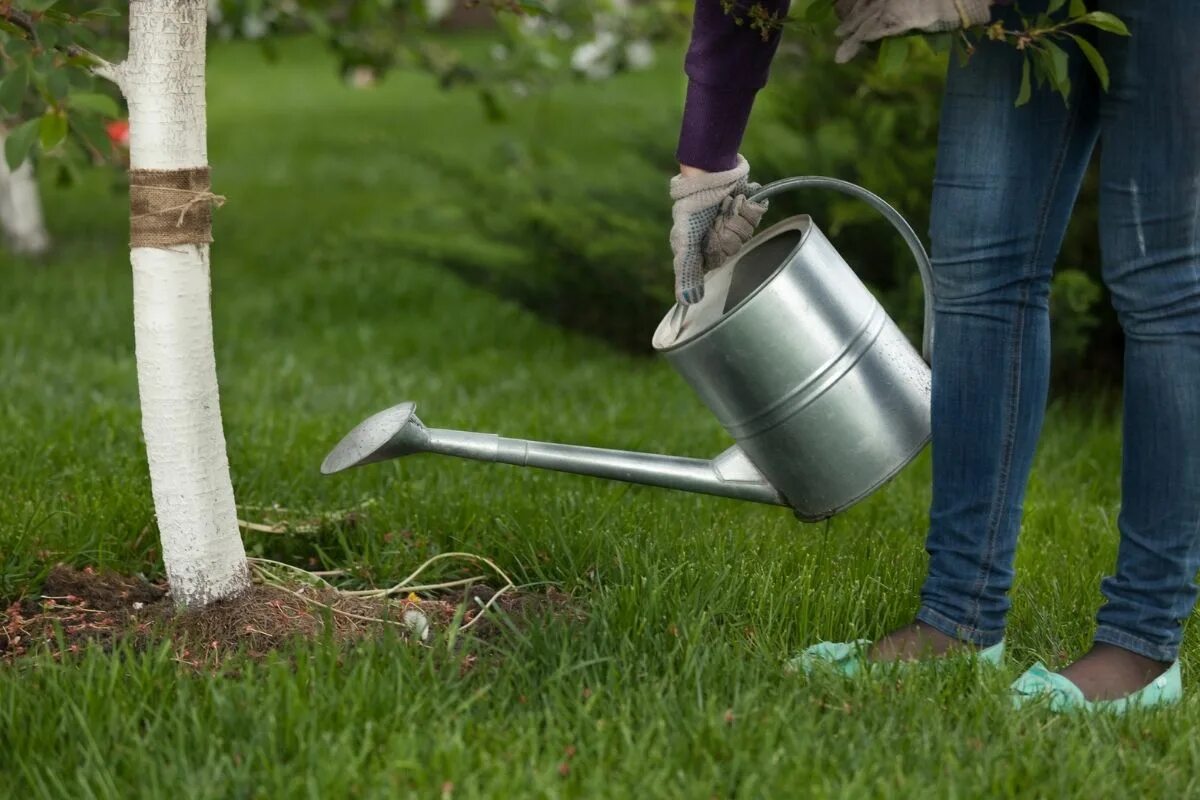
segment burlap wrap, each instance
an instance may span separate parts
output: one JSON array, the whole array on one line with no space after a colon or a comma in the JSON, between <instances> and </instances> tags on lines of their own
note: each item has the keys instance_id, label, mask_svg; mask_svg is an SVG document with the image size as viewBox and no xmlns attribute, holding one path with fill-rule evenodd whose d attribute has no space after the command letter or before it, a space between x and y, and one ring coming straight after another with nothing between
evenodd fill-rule
<instances>
[{"instance_id":1,"label":"burlap wrap","mask_svg":"<svg viewBox=\"0 0 1200 800\"><path fill-rule=\"evenodd\" d=\"M207 166L180 170L130 170L130 243L132 247L155 247L162 248L184 244L203 244L212 242L211 225L213 205L220 207L226 198L211 192L210 170Z\"/></svg>"}]
</instances>

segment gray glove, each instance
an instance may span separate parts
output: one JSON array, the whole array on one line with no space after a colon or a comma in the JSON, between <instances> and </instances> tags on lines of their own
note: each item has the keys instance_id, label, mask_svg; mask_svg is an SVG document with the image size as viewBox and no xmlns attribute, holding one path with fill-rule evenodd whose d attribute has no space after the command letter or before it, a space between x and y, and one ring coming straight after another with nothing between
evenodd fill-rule
<instances>
[{"instance_id":1,"label":"gray glove","mask_svg":"<svg viewBox=\"0 0 1200 800\"><path fill-rule=\"evenodd\" d=\"M736 167L727 171L690 176L676 175L670 182L670 193L673 201L670 241L674 257L675 293L679 305L688 306L700 301L704 296L703 276L733 255L749 240L767 208L767 202L753 203L746 197L761 187L748 181L749 165L739 154Z\"/></svg>"},{"instance_id":2,"label":"gray glove","mask_svg":"<svg viewBox=\"0 0 1200 800\"><path fill-rule=\"evenodd\" d=\"M843 40L835 55L836 63L845 63L854 58L865 43L916 32L935 33L967 28L990 22L990 0L835 0L835 10L842 21L835 34Z\"/></svg>"}]
</instances>

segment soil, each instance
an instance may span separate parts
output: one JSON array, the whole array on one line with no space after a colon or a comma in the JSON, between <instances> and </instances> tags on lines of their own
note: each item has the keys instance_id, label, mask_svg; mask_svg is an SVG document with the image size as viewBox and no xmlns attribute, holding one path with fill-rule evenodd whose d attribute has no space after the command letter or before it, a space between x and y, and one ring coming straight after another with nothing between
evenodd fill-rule
<instances>
[{"instance_id":1,"label":"soil","mask_svg":"<svg viewBox=\"0 0 1200 800\"><path fill-rule=\"evenodd\" d=\"M49 572L40 597L17 600L0 613L0 663L39 653L59 659L93 645L108 651L123 643L142 649L164 640L172 641L177 661L198 668L216 668L236 653L258 658L299 637L308 638L328 637L339 644L389 634L422 641L425 628L430 636L454 624L469 625L476 636L493 636L500 630L499 615L520 624L552 613L578 619L580 614L569 596L555 591L537 593L503 592L483 618L476 621L481 605L491 599L496 590L480 584L463 591L431 597L383 598L350 597L332 590L299 583L285 587L257 584L239 598L218 602L196 612L176 612L164 583L153 583L140 578L57 565Z\"/></svg>"}]
</instances>

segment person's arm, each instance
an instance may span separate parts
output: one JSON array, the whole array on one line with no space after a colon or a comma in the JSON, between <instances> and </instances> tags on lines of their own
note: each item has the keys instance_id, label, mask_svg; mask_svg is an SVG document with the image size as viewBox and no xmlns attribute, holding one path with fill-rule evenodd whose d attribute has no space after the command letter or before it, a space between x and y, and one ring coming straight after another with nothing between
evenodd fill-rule
<instances>
[{"instance_id":1,"label":"person's arm","mask_svg":"<svg viewBox=\"0 0 1200 800\"><path fill-rule=\"evenodd\" d=\"M734 167L755 96L766 83L771 61L779 44L780 32L775 30L764 42L761 32L751 29L748 24L748 8L755 2L782 20L788 12L790 0L738 0L732 15L724 12L721 0L696 0L691 39L685 62L685 71L689 79L680 138L676 154L682 174L725 171ZM747 20L747 25L736 25L734 13Z\"/></svg>"}]
</instances>

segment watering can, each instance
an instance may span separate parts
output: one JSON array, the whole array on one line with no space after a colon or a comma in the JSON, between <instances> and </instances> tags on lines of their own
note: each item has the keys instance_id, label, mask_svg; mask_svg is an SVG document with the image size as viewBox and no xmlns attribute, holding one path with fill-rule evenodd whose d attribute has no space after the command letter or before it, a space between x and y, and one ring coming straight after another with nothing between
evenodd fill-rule
<instances>
[{"instance_id":1,"label":"watering can","mask_svg":"<svg viewBox=\"0 0 1200 800\"><path fill-rule=\"evenodd\" d=\"M920 453L930 438L930 370L927 363L932 347L932 274L929 260L918 237L900 214L879 197L853 183L825 177L795 177L764 186L752 199L759 201L793 188L824 188L857 197L881 212L902 236L916 260L926 295L922 353L918 353L808 215L791 217L757 234L731 259L705 276L705 297L694 306L671 308L656 330L652 345L684 378L737 443L710 460L503 438L497 435L426 427L416 416L414 403L406 402L371 416L351 431L323 460L323 474L421 452L533 467L786 506L804 521L820 521L855 504L888 481Z\"/></svg>"}]
</instances>

